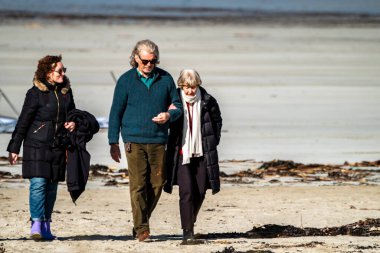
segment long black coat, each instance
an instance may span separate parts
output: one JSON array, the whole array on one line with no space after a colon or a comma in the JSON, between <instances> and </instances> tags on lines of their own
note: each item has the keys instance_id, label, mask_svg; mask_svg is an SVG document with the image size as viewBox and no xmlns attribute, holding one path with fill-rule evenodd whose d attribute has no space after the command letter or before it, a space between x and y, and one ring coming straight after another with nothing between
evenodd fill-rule
<instances>
[{"instance_id":1,"label":"long black coat","mask_svg":"<svg viewBox=\"0 0 380 253\"><path fill-rule=\"evenodd\" d=\"M66 116L68 112L75 108L72 92L70 88L69 80L65 78L63 83L54 85L35 79L33 82L34 86L28 90L23 106L22 111L20 115L8 147L6 151L19 154L23 142L23 155L22 174L24 178L41 177L49 179L56 182L65 180L66 160L66 148L59 145L60 137L66 131L63 125L66 121Z\"/></svg>"},{"instance_id":2,"label":"long black coat","mask_svg":"<svg viewBox=\"0 0 380 253\"><path fill-rule=\"evenodd\" d=\"M212 193L214 194L220 191L219 168L217 146L219 143L221 135L222 121L220 109L216 99L206 92L205 88L199 87L201 94L201 126L202 144L203 152L207 167L207 173L209 181L208 188L212 188ZM166 154L166 162L167 182L164 187L164 191L170 193L172 192L173 185L177 185L177 174L179 161L180 151L182 147L183 123L183 115L176 121L170 124L170 131ZM180 89L177 89L177 90L180 95Z\"/></svg>"}]
</instances>

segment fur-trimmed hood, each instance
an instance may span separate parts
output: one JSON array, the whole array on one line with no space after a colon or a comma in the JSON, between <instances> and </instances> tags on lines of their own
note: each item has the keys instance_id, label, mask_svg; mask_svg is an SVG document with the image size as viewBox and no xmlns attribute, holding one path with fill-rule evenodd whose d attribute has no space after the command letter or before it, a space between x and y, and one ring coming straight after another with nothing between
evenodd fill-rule
<instances>
[{"instance_id":1,"label":"fur-trimmed hood","mask_svg":"<svg viewBox=\"0 0 380 253\"><path fill-rule=\"evenodd\" d=\"M35 76L33 79L33 84L40 90L44 92L50 91L49 90L45 83L40 80L38 80ZM64 77L64 82L61 84L58 85L62 86L61 91L62 94L66 94L70 89L71 86L70 83L69 79L65 76Z\"/></svg>"}]
</instances>

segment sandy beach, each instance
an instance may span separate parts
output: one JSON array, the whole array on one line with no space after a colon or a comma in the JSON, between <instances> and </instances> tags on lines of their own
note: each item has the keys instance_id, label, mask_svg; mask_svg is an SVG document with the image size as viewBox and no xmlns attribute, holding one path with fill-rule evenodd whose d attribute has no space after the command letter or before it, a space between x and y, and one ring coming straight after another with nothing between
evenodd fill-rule
<instances>
[{"instance_id":1,"label":"sandy beach","mask_svg":"<svg viewBox=\"0 0 380 253\"><path fill-rule=\"evenodd\" d=\"M178 205L178 188L171 194L163 194L159 204L151 219L152 242L140 243L131 237L132 221L128 186L100 186L100 181L91 181L86 191L80 198L76 206L72 203L64 184L60 186L52 226L59 239L52 242L35 242L27 238L29 230L27 197L28 191L26 182L20 184L16 187L2 179L0 191L1 206L0 233L0 249L4 248L8 252L210 252L221 252L227 248L233 247L236 251L225 251L223 252L377 252L380 248L380 240L378 236L319 236L272 238L244 238L235 234L244 233L255 227L273 224L282 225L291 225L299 228L310 227L320 228L346 225L370 217L379 219L380 211L378 197L380 193L379 186L364 185L306 186L299 186L276 185L261 187L254 184L223 184L223 189L219 194L212 196L208 193L195 228L197 235L209 238L196 245L181 245L181 234ZM379 233L380 229L374 227L371 231Z\"/></svg>"},{"instance_id":2,"label":"sandy beach","mask_svg":"<svg viewBox=\"0 0 380 253\"><path fill-rule=\"evenodd\" d=\"M219 149L220 160L225 161L220 170L229 173L255 168L255 162L279 159L307 163L338 164L380 160L380 34L378 25L283 25L279 24L211 23L132 21L116 23L81 21L58 21L31 19L0 23L0 85L17 109L21 109L26 90L30 87L37 60L47 54L62 54L72 85L77 108L88 111L99 117L108 117L114 86L111 71L117 77L129 68L128 57L135 42L149 37L160 46L160 67L169 71L176 80L181 69L190 67L198 70L203 80L203 86L219 100L223 118L222 140ZM0 179L0 252L221 252L232 246L228 252L378 252L380 248L380 236L316 236L275 238L269 239L236 237L227 233L245 233L254 227L272 224L319 228L345 225L369 218L380 219L379 182L350 182L327 184L292 183L269 184L257 182L240 184L224 181L221 192L213 197L208 191L195 231L207 238L199 245L181 245L181 232L178 207L178 189L171 195L163 194L159 204L152 217L152 243L139 243L131 237L132 219L128 185L106 186L100 179L91 181L75 207L70 200L64 184L60 185L54 216L53 229L59 239L52 242L36 242L29 240L28 181ZM101 130L88 145L93 164L101 164L117 169L127 167L124 155L121 164L114 163L108 155L107 130ZM7 156L6 147L10 138L10 134L0 134L0 156ZM15 116L4 100L0 98L0 115ZM1 163L0 170L20 173L20 165L11 167ZM232 163L232 159L253 161L251 163Z\"/></svg>"}]
</instances>

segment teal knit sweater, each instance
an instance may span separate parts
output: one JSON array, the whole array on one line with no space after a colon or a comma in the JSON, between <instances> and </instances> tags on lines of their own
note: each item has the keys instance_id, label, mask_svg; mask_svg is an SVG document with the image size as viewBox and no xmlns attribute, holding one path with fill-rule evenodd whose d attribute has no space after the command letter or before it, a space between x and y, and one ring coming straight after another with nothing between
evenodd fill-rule
<instances>
[{"instance_id":1,"label":"teal knit sweater","mask_svg":"<svg viewBox=\"0 0 380 253\"><path fill-rule=\"evenodd\" d=\"M155 71L156 75L152 84L149 89L142 82L138 76L136 68L131 69L122 75L117 82L114 92L113 100L109 118L109 123L108 134L109 144L119 143L119 137L120 131L124 143L128 142L139 143L157 143L164 144L167 142L169 121L162 125L153 122L152 118L163 112L169 112L170 116L170 121L174 121L178 119L182 113L182 104L177 92L173 79L170 74L156 66ZM178 109L168 111L169 104L174 104Z\"/></svg>"}]
</instances>

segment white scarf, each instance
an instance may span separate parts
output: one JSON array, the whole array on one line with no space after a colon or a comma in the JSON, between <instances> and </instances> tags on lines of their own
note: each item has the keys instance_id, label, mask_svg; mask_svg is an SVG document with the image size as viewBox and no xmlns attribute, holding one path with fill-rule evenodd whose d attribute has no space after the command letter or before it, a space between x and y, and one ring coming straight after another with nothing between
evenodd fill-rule
<instances>
[{"instance_id":1,"label":"white scarf","mask_svg":"<svg viewBox=\"0 0 380 253\"><path fill-rule=\"evenodd\" d=\"M201 95L200 90L198 87L195 96L187 96L182 89L181 94L184 112L183 131L182 141L183 163L181 164L186 164L190 163L190 157L199 157L203 156L202 144L201 127L201 117L200 119L201 113L200 111L201 107ZM190 133L189 118L189 113L188 108L186 103L193 104L192 113L192 133Z\"/></svg>"}]
</instances>

